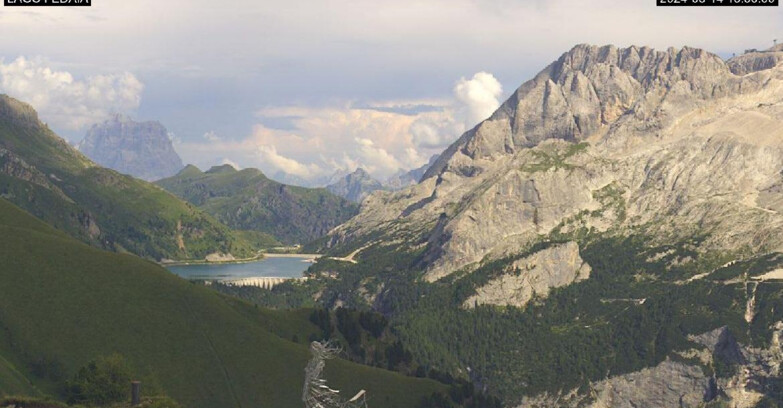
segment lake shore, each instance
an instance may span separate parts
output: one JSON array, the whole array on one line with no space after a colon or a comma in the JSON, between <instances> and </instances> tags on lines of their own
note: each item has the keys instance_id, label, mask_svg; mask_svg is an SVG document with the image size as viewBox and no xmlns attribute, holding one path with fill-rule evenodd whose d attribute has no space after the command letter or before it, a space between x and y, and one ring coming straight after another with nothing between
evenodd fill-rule
<instances>
[{"instance_id":1,"label":"lake shore","mask_svg":"<svg viewBox=\"0 0 783 408\"><path fill-rule=\"evenodd\" d=\"M156 263L164 267L173 266L207 265L242 264L256 262L268 258L300 258L306 261L315 262L323 255L319 254L306 254L284 253L266 253L262 252L255 256L250 258L223 260L208 260L204 259L200 260L169 260L165 259Z\"/></svg>"},{"instance_id":2,"label":"lake shore","mask_svg":"<svg viewBox=\"0 0 783 408\"><path fill-rule=\"evenodd\" d=\"M307 254L285 253L262 253L263 257L268 258L300 258L304 259L315 260L323 256L322 254Z\"/></svg>"}]
</instances>

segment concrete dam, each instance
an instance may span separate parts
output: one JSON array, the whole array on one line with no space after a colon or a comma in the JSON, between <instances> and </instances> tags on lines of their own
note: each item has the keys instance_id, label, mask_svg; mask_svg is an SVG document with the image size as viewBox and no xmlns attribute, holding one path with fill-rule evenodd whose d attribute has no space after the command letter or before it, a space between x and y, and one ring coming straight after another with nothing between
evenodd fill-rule
<instances>
[{"instance_id":1,"label":"concrete dam","mask_svg":"<svg viewBox=\"0 0 783 408\"><path fill-rule=\"evenodd\" d=\"M248 278L244 278L232 280L225 280L221 282L226 285L233 286L252 286L267 289L271 289L275 286L289 280L303 281L307 278L274 277L250 277Z\"/></svg>"}]
</instances>

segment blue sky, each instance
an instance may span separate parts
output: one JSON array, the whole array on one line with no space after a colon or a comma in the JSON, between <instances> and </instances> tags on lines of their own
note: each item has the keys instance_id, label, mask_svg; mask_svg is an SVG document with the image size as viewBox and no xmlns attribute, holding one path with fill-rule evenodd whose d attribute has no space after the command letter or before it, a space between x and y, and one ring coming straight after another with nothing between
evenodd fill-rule
<instances>
[{"instance_id":1,"label":"blue sky","mask_svg":"<svg viewBox=\"0 0 783 408\"><path fill-rule=\"evenodd\" d=\"M91 8L0 8L0 91L32 103L55 130L75 144L90 125L117 111L140 119L161 121L170 131L184 160L204 168L227 161L242 167L258 167L271 176L282 171L308 181L362 165L380 179L396 171L419 166L494 109L512 91L576 43L646 45L661 48L690 45L728 56L748 48L768 48L774 38L783 37L783 9L771 8L656 8L653 0L548 0L399 0L392 2L345 0L303 1L236 0L232 2L195 0L94 0Z\"/></svg>"}]
</instances>

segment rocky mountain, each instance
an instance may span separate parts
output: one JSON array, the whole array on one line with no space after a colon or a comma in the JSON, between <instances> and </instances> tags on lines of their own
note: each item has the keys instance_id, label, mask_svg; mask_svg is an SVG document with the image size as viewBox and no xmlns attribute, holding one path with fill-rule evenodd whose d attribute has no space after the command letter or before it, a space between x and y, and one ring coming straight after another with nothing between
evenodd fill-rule
<instances>
[{"instance_id":1,"label":"rocky mountain","mask_svg":"<svg viewBox=\"0 0 783 408\"><path fill-rule=\"evenodd\" d=\"M604 231L614 227L656 226L659 234L685 235L694 228L671 228L672 223L678 226L709 225L713 235L704 247L734 249L746 246L756 251L780 249L783 239L775 230L781 226L778 185L783 183L779 170L783 164L780 99L782 70L774 68L737 76L718 56L696 49L657 51L647 48L598 47L579 45L521 87L489 118L461 137L428 169L421 184L399 193L374 196L359 216L333 233L334 243L349 241L370 231L386 230L391 237L402 231L425 234L429 243L425 263L428 280L436 280L483 259L503 257L553 231L583 227Z\"/></svg>"},{"instance_id":2,"label":"rocky mountain","mask_svg":"<svg viewBox=\"0 0 783 408\"><path fill-rule=\"evenodd\" d=\"M97 247L122 252L129 252L151 259L201 259L213 252L230 253L239 256L250 256L256 251L256 244L236 235L227 227L208 215L154 185L97 165L51 131L47 126L40 122L34 109L28 105L4 95L0 95L0 196L74 237Z\"/></svg>"},{"instance_id":3,"label":"rocky mountain","mask_svg":"<svg viewBox=\"0 0 783 408\"><path fill-rule=\"evenodd\" d=\"M512 406L541 397L550 407L574 389L569 401L591 401L597 406L667 406L679 397L680 407L704 403L749 406L783 399L779 370L779 328L782 324L780 283L783 278L783 88L783 71L778 48L746 54L726 61L706 51L692 48L656 50L650 48L578 45L516 90L492 116L464 134L429 167L419 184L396 192L377 192L365 198L359 215L332 231L323 247L339 262L312 268L312 297L326 305L369 306L392 316L415 356L455 375L475 379ZM736 338L743 361L716 359L718 351L693 339L725 325ZM675 390L660 391L667 380Z\"/></svg>"},{"instance_id":4,"label":"rocky mountain","mask_svg":"<svg viewBox=\"0 0 783 408\"><path fill-rule=\"evenodd\" d=\"M476 293L467 299L464 303L464 307L474 307L487 304L493 305L523 307L535 297L545 298L551 289L569 285L589 278L590 272L590 266L581 259L579 252L579 246L574 242L568 242L563 244L553 246L511 263L509 273L497 277L476 289Z\"/></svg>"},{"instance_id":5,"label":"rocky mountain","mask_svg":"<svg viewBox=\"0 0 783 408\"><path fill-rule=\"evenodd\" d=\"M287 244L307 243L325 235L333 228L354 216L358 210L357 205L334 195L325 189L315 189L285 185L267 178L260 170L254 169L237 170L230 165L216 166L204 172L192 165L189 165L175 176L158 181L158 185L198 207L230 226L239 230L261 233Z\"/></svg>"},{"instance_id":6,"label":"rocky mountain","mask_svg":"<svg viewBox=\"0 0 783 408\"><path fill-rule=\"evenodd\" d=\"M88 131L85 137L78 145L79 150L100 165L144 180L151 181L174 175L184 167L181 159L173 148L167 129L157 121L137 122L123 115L115 115L114 117L100 124L93 125Z\"/></svg>"},{"instance_id":7,"label":"rocky mountain","mask_svg":"<svg viewBox=\"0 0 783 408\"><path fill-rule=\"evenodd\" d=\"M362 168L359 168L355 171L345 176L335 183L325 186L327 190L336 195L360 204L365 197L375 191L384 189L384 187L380 182L376 180Z\"/></svg>"}]
</instances>

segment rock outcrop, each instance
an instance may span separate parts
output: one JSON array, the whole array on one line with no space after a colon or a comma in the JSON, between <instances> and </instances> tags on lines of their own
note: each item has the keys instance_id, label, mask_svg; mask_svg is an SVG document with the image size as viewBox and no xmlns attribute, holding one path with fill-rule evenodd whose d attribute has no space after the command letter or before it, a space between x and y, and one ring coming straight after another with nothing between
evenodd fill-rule
<instances>
[{"instance_id":1,"label":"rock outcrop","mask_svg":"<svg viewBox=\"0 0 783 408\"><path fill-rule=\"evenodd\" d=\"M783 249L783 237L778 232L783 226L783 103L783 65L769 66L767 53L746 54L742 60L725 61L712 53L688 47L658 51L645 47L618 48L578 45L519 88L492 116L463 135L428 169L419 185L394 193L375 193L365 200L360 215L332 232L329 246L340 246L381 234L388 240L427 244L420 266L432 282L466 267L513 254L554 231L564 233L581 228L603 231L614 229L647 228L650 235L669 240L687 236L697 229L711 232L702 247L721 250L743 248L756 252ZM740 65L751 72L739 76L731 69Z\"/></svg>"},{"instance_id":2,"label":"rock outcrop","mask_svg":"<svg viewBox=\"0 0 783 408\"><path fill-rule=\"evenodd\" d=\"M525 398L519 408L550 407L626 408L637 407L701 407L708 403L737 408L754 408L767 395L779 393L775 382L781 373L780 369L783 358L780 341L783 330L783 322L777 322L774 326L770 346L765 349L741 346L725 326L698 336L691 336L691 340L703 346L700 350L693 349L682 352L679 359L701 357L700 364L681 362L668 359L656 366L631 373L612 377L590 384L590 391L581 393L576 390L560 395L543 394L535 397ZM734 368L734 373L727 377L717 376L714 370L716 358Z\"/></svg>"},{"instance_id":3,"label":"rock outcrop","mask_svg":"<svg viewBox=\"0 0 783 408\"><path fill-rule=\"evenodd\" d=\"M86 136L79 144L78 149L97 163L101 165L138 178L149 181L155 181L175 174L184 167L182 161L175 151L165 127L157 121L143 122L137 122L121 115L117 115L111 119L101 124L92 125Z\"/></svg>"},{"instance_id":4,"label":"rock outcrop","mask_svg":"<svg viewBox=\"0 0 783 408\"><path fill-rule=\"evenodd\" d=\"M591 268L580 256L578 245L572 241L564 244L555 245L512 263L505 274L492 280L483 286L477 288L476 293L464 302L464 307L487 304L503 306L514 306L521 307L525 305L534 297L545 298L549 293L550 289L564 286L589 278Z\"/></svg>"},{"instance_id":5,"label":"rock outcrop","mask_svg":"<svg viewBox=\"0 0 783 408\"><path fill-rule=\"evenodd\" d=\"M783 62L783 45L779 45L769 50L763 51L750 51L743 55L733 58L728 65L732 72L738 75L742 75L772 68Z\"/></svg>"}]
</instances>

